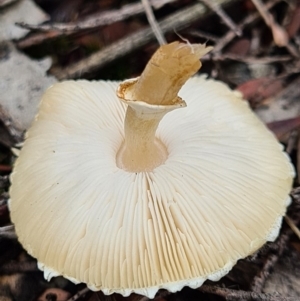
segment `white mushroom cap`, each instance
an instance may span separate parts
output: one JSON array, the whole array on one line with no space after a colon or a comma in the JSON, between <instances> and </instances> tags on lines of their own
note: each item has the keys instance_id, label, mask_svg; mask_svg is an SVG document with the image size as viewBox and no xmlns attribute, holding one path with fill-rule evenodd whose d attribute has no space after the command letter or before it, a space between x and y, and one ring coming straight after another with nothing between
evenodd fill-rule
<instances>
[{"instance_id":1,"label":"white mushroom cap","mask_svg":"<svg viewBox=\"0 0 300 301\"><path fill-rule=\"evenodd\" d=\"M27 138L11 178L11 217L20 241L28 252L38 259L48 278L60 274L76 282L85 282L92 290L102 290L106 295L116 292L126 296L133 292L153 298L158 289L164 288L172 292L180 290L183 286L198 287L206 280L217 280L228 272L238 260L254 252L267 241L272 241L277 237L286 208L290 201L288 194L291 188L294 171L286 155L274 137L257 118L240 95L221 83L201 77L191 78L178 93L187 103L188 107L168 113L160 123L156 134L167 147L168 155L167 161L150 172L128 172L116 166L116 154L124 138L123 125L126 107L115 95L118 82L104 82L70 81L54 85L44 95L37 118L27 134Z\"/></svg>"}]
</instances>

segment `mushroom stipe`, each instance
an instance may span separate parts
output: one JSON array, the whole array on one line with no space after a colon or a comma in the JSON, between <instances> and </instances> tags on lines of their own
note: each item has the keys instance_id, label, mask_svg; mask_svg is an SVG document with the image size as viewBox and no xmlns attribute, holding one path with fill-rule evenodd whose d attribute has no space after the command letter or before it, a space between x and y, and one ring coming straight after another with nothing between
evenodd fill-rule
<instances>
[{"instance_id":1,"label":"mushroom stipe","mask_svg":"<svg viewBox=\"0 0 300 301\"><path fill-rule=\"evenodd\" d=\"M186 286L197 288L207 279L216 281L229 272L238 260L254 252L266 242L275 240L280 230L282 219L290 202L289 194L295 172L282 147L273 135L254 114L239 93L232 91L223 83L200 76L192 77L201 66L199 60L210 48L200 45L187 45L176 42L164 46L154 55L140 78L128 80L123 83L104 81L69 81L56 84L47 90L42 99L37 117L28 131L24 145L17 160L11 177L10 202L11 215L19 240L27 251L38 260L46 278L61 275L76 283L84 282L93 290L101 290L106 294L119 293L126 297L133 292L153 298L160 288L175 292Z\"/></svg>"}]
</instances>

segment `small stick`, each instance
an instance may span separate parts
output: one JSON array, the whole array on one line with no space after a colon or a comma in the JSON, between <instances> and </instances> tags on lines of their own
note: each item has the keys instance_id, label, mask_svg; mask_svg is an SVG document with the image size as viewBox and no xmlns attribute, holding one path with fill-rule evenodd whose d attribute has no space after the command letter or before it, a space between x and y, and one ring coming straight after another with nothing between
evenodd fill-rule
<instances>
[{"instance_id":1,"label":"small stick","mask_svg":"<svg viewBox=\"0 0 300 301\"><path fill-rule=\"evenodd\" d=\"M227 44L228 44L234 39L236 35L235 34L233 31L230 31L222 37L214 47L213 51L211 52L216 53L220 52ZM260 18L260 14L259 13L255 13L251 15L250 15L243 20L238 26L238 28L242 29L243 28L247 25L248 25L254 22ZM281 0L274 0L265 5L266 9L270 9L271 8Z\"/></svg>"},{"instance_id":2,"label":"small stick","mask_svg":"<svg viewBox=\"0 0 300 301\"><path fill-rule=\"evenodd\" d=\"M283 253L291 236L293 233L290 228L284 228L275 243L270 244L269 250L271 250L271 251L266 259L262 268L258 274L254 278L251 285L251 290L255 292L260 293L263 289L264 286L267 279L271 273L272 269L277 262L278 262L279 258ZM297 222L300 218L300 217L297 217Z\"/></svg>"},{"instance_id":3,"label":"small stick","mask_svg":"<svg viewBox=\"0 0 300 301\"><path fill-rule=\"evenodd\" d=\"M299 138L299 134L297 130L293 130L290 134L288 139L287 146L285 151L290 155L293 150L295 147Z\"/></svg>"},{"instance_id":4,"label":"small stick","mask_svg":"<svg viewBox=\"0 0 300 301\"><path fill-rule=\"evenodd\" d=\"M8 226L0 227L0 237L4 237L8 238L15 239L17 238L14 228L13 224Z\"/></svg>"},{"instance_id":5,"label":"small stick","mask_svg":"<svg viewBox=\"0 0 300 301\"><path fill-rule=\"evenodd\" d=\"M202 2L217 14L230 29L236 34L234 35L241 36L242 34L242 32L238 27L232 20L225 12L220 5L213 0L200 0L198 1Z\"/></svg>"},{"instance_id":6,"label":"small stick","mask_svg":"<svg viewBox=\"0 0 300 301\"><path fill-rule=\"evenodd\" d=\"M284 62L292 60L291 56L273 56L259 57L261 58L251 56L245 57L242 56L229 53L224 53L226 54L217 54L212 56L213 60L218 61L229 60L227 59L243 62L250 64L256 63L259 64L267 64L279 62ZM211 58L207 57L203 59L201 60L208 60Z\"/></svg>"},{"instance_id":7,"label":"small stick","mask_svg":"<svg viewBox=\"0 0 300 301\"><path fill-rule=\"evenodd\" d=\"M269 254L261 270L258 275L255 276L252 282L251 287L251 291L255 292L256 293L261 293L267 279L270 275L272 269L278 261L279 259L279 255L277 254Z\"/></svg>"},{"instance_id":8,"label":"small stick","mask_svg":"<svg viewBox=\"0 0 300 301\"><path fill-rule=\"evenodd\" d=\"M264 20L267 26L270 27L271 31L272 31L273 39L276 45L280 47L286 47L288 51L289 51L291 55L297 58L299 57L299 51L290 43L289 42L289 37L285 29L277 23L271 13L269 13L261 0L252 0L253 4L254 4Z\"/></svg>"},{"instance_id":9,"label":"small stick","mask_svg":"<svg viewBox=\"0 0 300 301\"><path fill-rule=\"evenodd\" d=\"M150 4L148 0L142 0L142 4L143 4L148 21L160 45L166 44L166 41L164 36L156 20L152 9Z\"/></svg>"},{"instance_id":10,"label":"small stick","mask_svg":"<svg viewBox=\"0 0 300 301\"><path fill-rule=\"evenodd\" d=\"M0 0L0 8L4 8L6 6L10 5L15 2L19 0Z\"/></svg>"},{"instance_id":11,"label":"small stick","mask_svg":"<svg viewBox=\"0 0 300 301\"><path fill-rule=\"evenodd\" d=\"M31 30L48 31L55 31L61 34L69 34L80 31L84 30L91 29L121 21L133 16L141 14L144 12L144 8L143 4L139 3L135 3L131 4L125 5L119 9L111 10L100 13L94 14L81 21L74 23L67 23L69 24L61 23L56 23L35 25L22 22L16 23L18 25L23 28ZM176 1L174 0L151 0L151 4L154 8L158 8L168 3Z\"/></svg>"},{"instance_id":12,"label":"small stick","mask_svg":"<svg viewBox=\"0 0 300 301\"><path fill-rule=\"evenodd\" d=\"M264 20L266 24L272 31L273 37L275 44L281 47L283 46L287 46L289 38L286 32L281 26L276 23L273 17L267 10L261 0L252 0L253 4L254 4Z\"/></svg>"},{"instance_id":13,"label":"small stick","mask_svg":"<svg viewBox=\"0 0 300 301\"><path fill-rule=\"evenodd\" d=\"M75 301L79 299L80 297L84 295L90 291L89 288L85 288L81 290L74 295L70 298L66 301Z\"/></svg>"},{"instance_id":14,"label":"small stick","mask_svg":"<svg viewBox=\"0 0 300 301\"><path fill-rule=\"evenodd\" d=\"M291 191L291 195L296 202L299 202L300 196L300 186L297 187L296 187Z\"/></svg>"},{"instance_id":15,"label":"small stick","mask_svg":"<svg viewBox=\"0 0 300 301\"><path fill-rule=\"evenodd\" d=\"M286 223L287 223L292 230L297 236L300 240L300 231L296 225L290 217L286 215L285 218Z\"/></svg>"},{"instance_id":16,"label":"small stick","mask_svg":"<svg viewBox=\"0 0 300 301\"><path fill-rule=\"evenodd\" d=\"M191 30L187 33L189 34L196 37L199 37L207 39L209 41L217 42L219 38L214 35L201 31L197 29L198 30Z\"/></svg>"}]
</instances>

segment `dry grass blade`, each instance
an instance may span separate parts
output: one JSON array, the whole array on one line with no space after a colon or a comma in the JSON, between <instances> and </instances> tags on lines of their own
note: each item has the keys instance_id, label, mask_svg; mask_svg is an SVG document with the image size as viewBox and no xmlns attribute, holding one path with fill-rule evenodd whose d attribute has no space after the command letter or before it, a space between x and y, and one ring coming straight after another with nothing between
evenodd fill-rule
<instances>
[{"instance_id":1,"label":"dry grass blade","mask_svg":"<svg viewBox=\"0 0 300 301\"><path fill-rule=\"evenodd\" d=\"M17 0L0 0L0 8L4 8L4 7L12 4L13 3L19 1Z\"/></svg>"},{"instance_id":2,"label":"dry grass blade","mask_svg":"<svg viewBox=\"0 0 300 301\"><path fill-rule=\"evenodd\" d=\"M297 236L300 240L300 231L299 229L290 217L286 215L285 218L286 223L287 223L292 230Z\"/></svg>"},{"instance_id":3,"label":"dry grass blade","mask_svg":"<svg viewBox=\"0 0 300 301\"><path fill-rule=\"evenodd\" d=\"M150 4L148 0L142 0L142 4L143 4L148 21L160 45L166 44L166 41L164 36L156 20L154 15Z\"/></svg>"},{"instance_id":4,"label":"dry grass blade","mask_svg":"<svg viewBox=\"0 0 300 301\"><path fill-rule=\"evenodd\" d=\"M85 288L83 289L78 292L73 296L66 301L75 301L77 300L84 295L90 291L88 288Z\"/></svg>"},{"instance_id":5,"label":"dry grass blade","mask_svg":"<svg viewBox=\"0 0 300 301\"><path fill-rule=\"evenodd\" d=\"M8 226L0 227L0 237L4 237L8 238L15 239L17 238L14 228L13 224Z\"/></svg>"},{"instance_id":6,"label":"dry grass blade","mask_svg":"<svg viewBox=\"0 0 300 301\"><path fill-rule=\"evenodd\" d=\"M191 35L197 37L205 38L206 40L215 42L215 44L219 40L217 36L207 33L203 31L201 31L197 29L198 30L190 30L189 33Z\"/></svg>"},{"instance_id":7,"label":"dry grass blade","mask_svg":"<svg viewBox=\"0 0 300 301\"><path fill-rule=\"evenodd\" d=\"M224 11L219 5L216 1L212 0L198 0L203 3L215 12L223 21L237 36L241 36L242 33L240 29Z\"/></svg>"}]
</instances>

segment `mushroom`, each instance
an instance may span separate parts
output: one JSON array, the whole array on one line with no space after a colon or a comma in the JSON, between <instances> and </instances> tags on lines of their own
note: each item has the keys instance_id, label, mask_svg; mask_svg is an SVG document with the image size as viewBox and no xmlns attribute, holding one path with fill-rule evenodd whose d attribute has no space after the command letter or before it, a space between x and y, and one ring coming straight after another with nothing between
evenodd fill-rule
<instances>
[{"instance_id":1,"label":"mushroom","mask_svg":"<svg viewBox=\"0 0 300 301\"><path fill-rule=\"evenodd\" d=\"M290 202L289 193L294 175L293 167L274 136L254 114L239 93L232 91L223 83L200 76L190 78L201 66L199 59L211 49L200 44L184 44L175 42L163 46L154 54L140 78L128 80L122 83L105 81L69 81L56 84L45 92L35 121L27 133L26 140L11 177L10 204L11 217L20 241L29 254L37 258L46 278L61 275L76 283L85 282L91 290L101 290L106 294L119 293L126 297L133 292L153 298L159 288L175 292L186 286L197 288L207 279L217 281L228 272L238 260L254 252L267 241L272 241L277 237L286 208Z\"/></svg>"}]
</instances>

